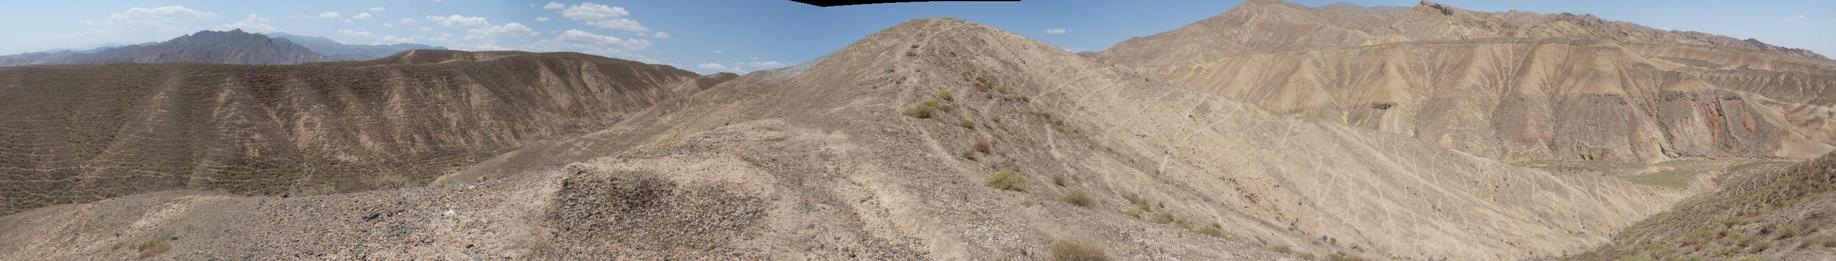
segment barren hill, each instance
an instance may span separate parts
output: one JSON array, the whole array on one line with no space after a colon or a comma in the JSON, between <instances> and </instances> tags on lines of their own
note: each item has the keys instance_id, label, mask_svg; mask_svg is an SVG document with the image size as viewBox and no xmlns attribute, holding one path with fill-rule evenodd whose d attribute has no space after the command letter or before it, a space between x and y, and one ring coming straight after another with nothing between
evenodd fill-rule
<instances>
[{"instance_id":1,"label":"barren hill","mask_svg":"<svg viewBox=\"0 0 1836 261\"><path fill-rule=\"evenodd\" d=\"M526 143L598 129L677 94L675 85L694 85L698 75L674 68L572 53L468 52L422 50L454 56L476 56L489 58L443 61L425 60L414 63L361 62L274 66L198 64L138 64L11 67L0 69L0 124L0 214L54 204L75 203L155 191L181 189L230 192L245 195L300 195L364 190L422 184L463 165Z\"/></svg>"},{"instance_id":2,"label":"barren hill","mask_svg":"<svg viewBox=\"0 0 1836 261\"><path fill-rule=\"evenodd\" d=\"M37 209L0 218L0 259L153 256L174 258L443 259L618 256L639 259L1030 259L1097 252L1118 259L1268 260L1340 256L1470 260L1555 256L1603 242L1610 232L1664 208L1684 194L1606 177L1555 174L1455 152L1415 138L1337 124L1295 120L1220 96L1146 78L994 28L950 19L929 19L905 23L875 34L806 67L750 74L699 90L636 113L599 131L507 153L467 169L496 169L486 173L459 171L442 178L439 186L304 197L238 196L196 191L173 191ZM549 155L577 162L562 168L519 168L511 161L534 160L515 155ZM467 62L373 66L404 69Z\"/></svg>"},{"instance_id":3,"label":"barren hill","mask_svg":"<svg viewBox=\"0 0 1836 261\"><path fill-rule=\"evenodd\" d=\"M295 64L333 60L285 39L270 38L261 34L248 33L239 29L228 31L202 31L162 42L116 47L84 52L67 51L34 53L0 56L0 66L63 64L159 63L207 63L230 64Z\"/></svg>"},{"instance_id":4,"label":"barren hill","mask_svg":"<svg viewBox=\"0 0 1836 261\"><path fill-rule=\"evenodd\" d=\"M1555 160L1592 160L1656 162L1680 158L1810 158L1831 151L1836 143L1836 89L1836 63L1811 52L1702 33L1661 30L1584 15L1516 12L1486 13L1426 2L1414 7L1366 7L1344 4L1313 8L1272 0L1251 0L1218 16L1168 32L1125 41L1098 55L1100 61L1124 67L1144 75L1253 104L1279 114L1340 123L1411 136L1465 152L1506 161Z\"/></svg>"}]
</instances>

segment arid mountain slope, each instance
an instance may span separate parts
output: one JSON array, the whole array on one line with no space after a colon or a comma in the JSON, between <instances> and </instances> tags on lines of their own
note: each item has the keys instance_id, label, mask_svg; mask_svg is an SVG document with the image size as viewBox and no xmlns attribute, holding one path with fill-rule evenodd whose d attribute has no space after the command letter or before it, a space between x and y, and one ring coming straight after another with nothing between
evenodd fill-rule
<instances>
[{"instance_id":1,"label":"arid mountain slope","mask_svg":"<svg viewBox=\"0 0 1836 261\"><path fill-rule=\"evenodd\" d=\"M1580 260L1687 260L1691 258L1726 259L1758 257L1764 260L1827 260L1836 254L1836 231L1828 230L1836 225L1836 194L1831 192L1836 189L1836 153L1761 175L1735 176L1718 191L1698 196L1678 204L1675 208L1642 221L1617 234L1610 243L1592 251L1570 258Z\"/></svg>"},{"instance_id":2,"label":"arid mountain slope","mask_svg":"<svg viewBox=\"0 0 1836 261\"><path fill-rule=\"evenodd\" d=\"M270 38L264 35L244 32L238 29L230 31L203 31L162 42L125 46L82 52L67 51L0 56L0 66L63 64L159 63L207 63L230 64L297 64L332 60L304 47L284 39Z\"/></svg>"},{"instance_id":3,"label":"arid mountain slope","mask_svg":"<svg viewBox=\"0 0 1836 261\"><path fill-rule=\"evenodd\" d=\"M806 67L750 74L647 109L600 131L529 150L577 155L599 152L603 157L543 171L496 166L497 173L458 173L442 178L444 186L291 198L232 196L191 191L146 194L83 204L48 207L0 218L0 252L16 257L129 257L137 255L192 259L216 257L389 258L511 258L612 255L637 259L1037 259L1081 244L1118 259L1263 260L1342 255L1403 258L1500 259L1558 255L1605 241L1607 234L1683 197L1680 192L1636 185L1609 177L1556 175L1448 150L1418 139L1342 125L1290 119L1214 95L1140 77L1042 43L980 25L949 19L912 21L875 34Z\"/></svg>"},{"instance_id":4,"label":"arid mountain slope","mask_svg":"<svg viewBox=\"0 0 1836 261\"><path fill-rule=\"evenodd\" d=\"M632 113L674 96L673 85L694 83L698 75L674 68L572 53L468 52L420 50L456 56L479 55L489 59L412 63L362 62L280 66L193 64L140 64L8 67L0 69L0 113L0 214L53 204L84 202L117 196L176 189L225 191L245 195L292 195L363 190L421 184L460 166L525 143L600 129Z\"/></svg>"},{"instance_id":5,"label":"arid mountain slope","mask_svg":"<svg viewBox=\"0 0 1836 261\"><path fill-rule=\"evenodd\" d=\"M1413 8L1363 7L1344 4L1313 8L1271 0L1249 1L1223 14L1173 31L1126 41L1098 55L1100 61L1125 67L1149 77L1252 103L1276 113L1403 134L1476 155L1510 161L1568 159L1649 162L1696 157L1720 158L1815 157L1836 148L1836 89L1836 64L1814 53L1702 33L1658 30L1628 23L1607 21L1589 15L1475 12L1427 2Z\"/></svg>"}]
</instances>

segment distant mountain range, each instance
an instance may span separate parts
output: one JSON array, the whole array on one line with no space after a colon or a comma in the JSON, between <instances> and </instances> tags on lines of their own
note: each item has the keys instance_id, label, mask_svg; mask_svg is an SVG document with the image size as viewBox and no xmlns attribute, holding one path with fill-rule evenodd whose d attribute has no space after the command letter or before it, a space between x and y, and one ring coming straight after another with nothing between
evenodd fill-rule
<instances>
[{"instance_id":1,"label":"distant mountain range","mask_svg":"<svg viewBox=\"0 0 1836 261\"><path fill-rule=\"evenodd\" d=\"M442 50L446 48L435 46L404 43L385 45L355 45L339 43L329 38L297 35L279 32L268 34L271 38L284 39L305 47L329 59L342 61L375 59L392 55L401 51L419 49L432 49Z\"/></svg>"},{"instance_id":2,"label":"distant mountain range","mask_svg":"<svg viewBox=\"0 0 1836 261\"><path fill-rule=\"evenodd\" d=\"M310 62L360 60L384 57L399 51L415 49L445 49L440 47L415 44L371 45L346 45L326 38L277 33L273 36L245 32L238 29L229 31L203 31L175 38L167 41L78 51L64 50L0 56L0 66L64 64L151 63L208 63L231 64L298 64Z\"/></svg>"}]
</instances>

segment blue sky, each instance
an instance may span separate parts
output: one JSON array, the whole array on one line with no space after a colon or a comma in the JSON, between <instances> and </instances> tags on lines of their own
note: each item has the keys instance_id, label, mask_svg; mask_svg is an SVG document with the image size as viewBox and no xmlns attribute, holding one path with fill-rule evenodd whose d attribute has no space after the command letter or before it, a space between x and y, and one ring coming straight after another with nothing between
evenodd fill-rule
<instances>
[{"instance_id":1,"label":"blue sky","mask_svg":"<svg viewBox=\"0 0 1836 261\"><path fill-rule=\"evenodd\" d=\"M1126 39L1170 30L1226 11L1240 1L1159 0L1155 1L1031 0L1020 3L922 3L819 8L781 0L727 1L498 1L474 0L308 1L6 1L0 5L5 10L31 10L0 17L7 39L0 39L0 54L161 41L196 31L238 28L258 32L283 32L326 37L348 43L422 43L469 50L575 51L675 66L704 73L719 71L748 71L798 64L835 51L869 34L910 19L930 17L956 17L993 26L1076 51L1098 51ZM1813 0L1727 1L1686 0L1674 1L1597 1L1573 0L1513 1L1446 0L1438 2L1481 11L1521 10L1548 13L1591 13L1607 19L1629 21L1659 28L1700 31L1743 38L1755 38L1778 45L1809 49L1825 55L1836 54L1836 1ZM1417 0L1349 0L1360 5L1415 5ZM1339 2L1334 0L1292 0L1310 7Z\"/></svg>"}]
</instances>

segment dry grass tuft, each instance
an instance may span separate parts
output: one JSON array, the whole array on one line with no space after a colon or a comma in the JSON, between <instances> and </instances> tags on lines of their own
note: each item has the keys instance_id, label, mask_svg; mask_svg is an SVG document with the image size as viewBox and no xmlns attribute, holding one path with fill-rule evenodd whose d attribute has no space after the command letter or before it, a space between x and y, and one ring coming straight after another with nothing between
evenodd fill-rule
<instances>
[{"instance_id":1,"label":"dry grass tuft","mask_svg":"<svg viewBox=\"0 0 1836 261\"><path fill-rule=\"evenodd\" d=\"M970 146L973 151L984 154L992 153L992 143L985 139L976 139Z\"/></svg>"},{"instance_id":2,"label":"dry grass tuft","mask_svg":"<svg viewBox=\"0 0 1836 261\"><path fill-rule=\"evenodd\" d=\"M1077 242L1060 240L1054 242L1051 246L1051 250L1054 260L1063 261L1104 261L1109 260L1108 256L1099 248L1081 242Z\"/></svg>"},{"instance_id":3,"label":"dry grass tuft","mask_svg":"<svg viewBox=\"0 0 1836 261\"><path fill-rule=\"evenodd\" d=\"M928 100L921 103L907 107L902 112L902 114L910 117L919 118L931 118L934 112L942 108L941 102L934 100Z\"/></svg>"},{"instance_id":4,"label":"dry grass tuft","mask_svg":"<svg viewBox=\"0 0 1836 261\"><path fill-rule=\"evenodd\" d=\"M1062 200L1073 205L1081 207L1089 207L1095 204L1094 200L1086 193L1080 190L1073 190L1063 194Z\"/></svg>"},{"instance_id":5,"label":"dry grass tuft","mask_svg":"<svg viewBox=\"0 0 1836 261\"><path fill-rule=\"evenodd\" d=\"M1011 170L1002 170L987 178L987 184L996 188L1004 190L1017 191L1024 191L1025 177L1019 172Z\"/></svg>"}]
</instances>

